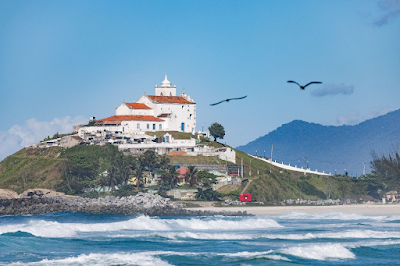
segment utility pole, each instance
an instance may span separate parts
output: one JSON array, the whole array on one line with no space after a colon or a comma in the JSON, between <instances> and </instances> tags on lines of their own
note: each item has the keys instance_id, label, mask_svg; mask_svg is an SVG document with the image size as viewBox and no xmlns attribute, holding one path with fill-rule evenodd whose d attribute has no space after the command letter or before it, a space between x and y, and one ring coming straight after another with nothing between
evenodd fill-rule
<instances>
[{"instance_id":1,"label":"utility pole","mask_svg":"<svg viewBox=\"0 0 400 266\"><path fill-rule=\"evenodd\" d=\"M254 158L250 158L250 168L249 175L252 176L251 167L251 160Z\"/></svg>"},{"instance_id":2,"label":"utility pole","mask_svg":"<svg viewBox=\"0 0 400 266\"><path fill-rule=\"evenodd\" d=\"M243 158L241 158L241 177L243 178L244 174L243 171L244 173L243 164Z\"/></svg>"},{"instance_id":3,"label":"utility pole","mask_svg":"<svg viewBox=\"0 0 400 266\"><path fill-rule=\"evenodd\" d=\"M363 174L365 177L365 162L363 162Z\"/></svg>"},{"instance_id":4,"label":"utility pole","mask_svg":"<svg viewBox=\"0 0 400 266\"><path fill-rule=\"evenodd\" d=\"M272 143L271 154L270 160L272 161L273 151L273 145Z\"/></svg>"}]
</instances>

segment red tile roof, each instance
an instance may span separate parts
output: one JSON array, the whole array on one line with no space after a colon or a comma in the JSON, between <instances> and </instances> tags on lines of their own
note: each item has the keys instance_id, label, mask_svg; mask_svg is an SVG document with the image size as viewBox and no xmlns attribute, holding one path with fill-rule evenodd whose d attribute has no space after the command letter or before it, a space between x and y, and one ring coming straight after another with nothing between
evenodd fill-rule
<instances>
[{"instance_id":1,"label":"red tile roof","mask_svg":"<svg viewBox=\"0 0 400 266\"><path fill-rule=\"evenodd\" d=\"M180 167L182 168L178 168L176 171L178 172L178 177L185 177L186 174L188 170L188 168Z\"/></svg>"},{"instance_id":2,"label":"red tile roof","mask_svg":"<svg viewBox=\"0 0 400 266\"><path fill-rule=\"evenodd\" d=\"M95 121L97 122L115 122L120 124L120 122L125 121L154 121L161 122L165 120L163 120L153 116L147 115L121 115L117 116L113 116Z\"/></svg>"},{"instance_id":3,"label":"red tile roof","mask_svg":"<svg viewBox=\"0 0 400 266\"><path fill-rule=\"evenodd\" d=\"M157 116L158 118L163 117L163 118L166 117L170 116L172 114L168 113L163 113Z\"/></svg>"},{"instance_id":4,"label":"red tile roof","mask_svg":"<svg viewBox=\"0 0 400 266\"><path fill-rule=\"evenodd\" d=\"M134 109L152 109L146 105L147 104L139 103L125 103L129 108Z\"/></svg>"},{"instance_id":5,"label":"red tile roof","mask_svg":"<svg viewBox=\"0 0 400 266\"><path fill-rule=\"evenodd\" d=\"M156 102L161 103L179 103L190 104L194 104L194 102L191 102L187 100L181 96L148 96L150 99Z\"/></svg>"}]
</instances>

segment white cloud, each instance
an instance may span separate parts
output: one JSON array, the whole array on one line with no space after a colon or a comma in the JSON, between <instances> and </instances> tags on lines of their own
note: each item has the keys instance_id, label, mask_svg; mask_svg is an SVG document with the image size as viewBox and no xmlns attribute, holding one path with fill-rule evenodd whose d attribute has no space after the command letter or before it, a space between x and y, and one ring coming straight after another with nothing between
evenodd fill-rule
<instances>
[{"instance_id":1,"label":"white cloud","mask_svg":"<svg viewBox=\"0 0 400 266\"><path fill-rule=\"evenodd\" d=\"M354 125L360 122L360 116L358 112L356 111L352 111L344 115L342 115L337 117L337 124L340 125Z\"/></svg>"},{"instance_id":2,"label":"white cloud","mask_svg":"<svg viewBox=\"0 0 400 266\"><path fill-rule=\"evenodd\" d=\"M357 111L352 111L346 114L337 117L337 125L355 125L364 121L370 119L383 115L387 114L390 110L388 108L384 107L375 107L365 115L361 116Z\"/></svg>"},{"instance_id":3,"label":"white cloud","mask_svg":"<svg viewBox=\"0 0 400 266\"><path fill-rule=\"evenodd\" d=\"M390 110L387 108L386 107L382 108L374 107L376 108L374 108L366 115L365 119L368 120L366 119L371 119L379 116L387 114Z\"/></svg>"},{"instance_id":4,"label":"white cloud","mask_svg":"<svg viewBox=\"0 0 400 266\"><path fill-rule=\"evenodd\" d=\"M71 133L74 125L83 124L87 123L88 119L82 116L78 116L74 118L67 116L63 118L55 118L51 121L37 121L35 118L27 119L23 125L13 125L9 130L5 131L0 131L0 161L4 159L7 156L19 150L28 145L39 142L48 136L52 136L56 133Z\"/></svg>"},{"instance_id":5,"label":"white cloud","mask_svg":"<svg viewBox=\"0 0 400 266\"><path fill-rule=\"evenodd\" d=\"M354 86L352 85L338 84L331 83L333 84L326 84L319 88L311 92L312 97L313 96L320 97L331 95L344 94L344 95L348 94L352 94L354 91Z\"/></svg>"},{"instance_id":6,"label":"white cloud","mask_svg":"<svg viewBox=\"0 0 400 266\"><path fill-rule=\"evenodd\" d=\"M372 22L374 25L380 27L387 24L397 18L400 17L400 0L381 0L378 5L382 12L382 14Z\"/></svg>"}]
</instances>

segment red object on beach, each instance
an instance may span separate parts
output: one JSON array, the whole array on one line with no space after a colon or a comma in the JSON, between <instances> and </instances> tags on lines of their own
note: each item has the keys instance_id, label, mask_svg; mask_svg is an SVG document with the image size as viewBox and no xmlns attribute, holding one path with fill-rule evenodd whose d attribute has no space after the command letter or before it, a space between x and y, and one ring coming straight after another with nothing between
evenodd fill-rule
<instances>
[{"instance_id":1,"label":"red object on beach","mask_svg":"<svg viewBox=\"0 0 400 266\"><path fill-rule=\"evenodd\" d=\"M249 193L241 193L239 197L240 201L250 201L251 203L252 199L252 195Z\"/></svg>"}]
</instances>

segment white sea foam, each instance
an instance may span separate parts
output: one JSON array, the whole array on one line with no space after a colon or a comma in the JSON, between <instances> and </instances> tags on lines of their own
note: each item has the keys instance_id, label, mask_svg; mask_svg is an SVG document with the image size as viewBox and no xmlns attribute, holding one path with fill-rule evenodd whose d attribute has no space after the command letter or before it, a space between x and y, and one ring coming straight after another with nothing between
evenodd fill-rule
<instances>
[{"instance_id":1,"label":"white sea foam","mask_svg":"<svg viewBox=\"0 0 400 266\"><path fill-rule=\"evenodd\" d=\"M0 226L0 234L20 231L30 233L36 236L56 238L59 237L76 237L78 233L105 232L114 232L126 230L139 231L160 231L183 230L251 230L260 229L281 228L282 226L272 219L262 218L247 218L235 220L230 220L226 218L221 218L201 219L197 218L185 219L162 219L145 216L140 216L129 220L117 222L103 223L63 223L52 221L36 220L32 220L24 224L8 225Z\"/></svg>"},{"instance_id":2,"label":"white sea foam","mask_svg":"<svg viewBox=\"0 0 400 266\"><path fill-rule=\"evenodd\" d=\"M278 252L285 254L291 255L308 259L320 260L335 259L355 259L356 255L342 245L337 243L333 244L328 242L327 244L323 244L301 245L284 249L282 249Z\"/></svg>"},{"instance_id":3,"label":"white sea foam","mask_svg":"<svg viewBox=\"0 0 400 266\"><path fill-rule=\"evenodd\" d=\"M207 230L250 230L259 229L280 228L284 227L271 218L262 218L246 218L238 220L219 219L205 220L200 219L196 218L188 219L184 219L168 220L168 223L176 229L182 229Z\"/></svg>"},{"instance_id":4,"label":"white sea foam","mask_svg":"<svg viewBox=\"0 0 400 266\"><path fill-rule=\"evenodd\" d=\"M347 231L318 233L296 234L261 234L258 232L254 232L253 234L247 233L226 232L222 233L211 233L200 231L186 231L182 232L178 231L168 232L144 233L134 232L129 232L107 235L107 237L116 238L128 238L151 237L157 236L170 239L183 239L206 240L242 240L265 239L299 240L320 239L328 238L329 239L400 239L400 232L388 231L357 230L356 230L349 230Z\"/></svg>"},{"instance_id":5,"label":"white sea foam","mask_svg":"<svg viewBox=\"0 0 400 266\"><path fill-rule=\"evenodd\" d=\"M219 253L215 254L215 255L227 257L237 257L249 259L256 258L265 258L273 260L277 260L290 261L290 259L280 255L270 254L274 251L271 250L270 251L262 252L250 252L246 251L234 253Z\"/></svg>"},{"instance_id":6,"label":"white sea foam","mask_svg":"<svg viewBox=\"0 0 400 266\"><path fill-rule=\"evenodd\" d=\"M343 246L351 248L367 247L382 246L389 246L400 245L400 240L394 240L388 239L390 240L377 240L369 241L355 242L343 244Z\"/></svg>"},{"instance_id":7,"label":"white sea foam","mask_svg":"<svg viewBox=\"0 0 400 266\"><path fill-rule=\"evenodd\" d=\"M294 212L283 215L277 217L283 219L288 219L293 220L291 219L306 220L315 220L319 219L324 220L342 220L346 221L357 220L362 220L385 221L393 221L400 220L400 216L398 215L384 216L373 216L363 215L351 213L333 212L325 214L310 214L298 212Z\"/></svg>"},{"instance_id":8,"label":"white sea foam","mask_svg":"<svg viewBox=\"0 0 400 266\"><path fill-rule=\"evenodd\" d=\"M47 265L51 266L52 265L75 265L139 265L157 265L159 266L172 265L167 262L161 259L145 253L137 252L139 253L116 253L108 254L98 253L84 254L74 257L70 257L62 259L57 259L53 260L45 259L37 262L23 263L19 262L10 264L11 265Z\"/></svg>"}]
</instances>

